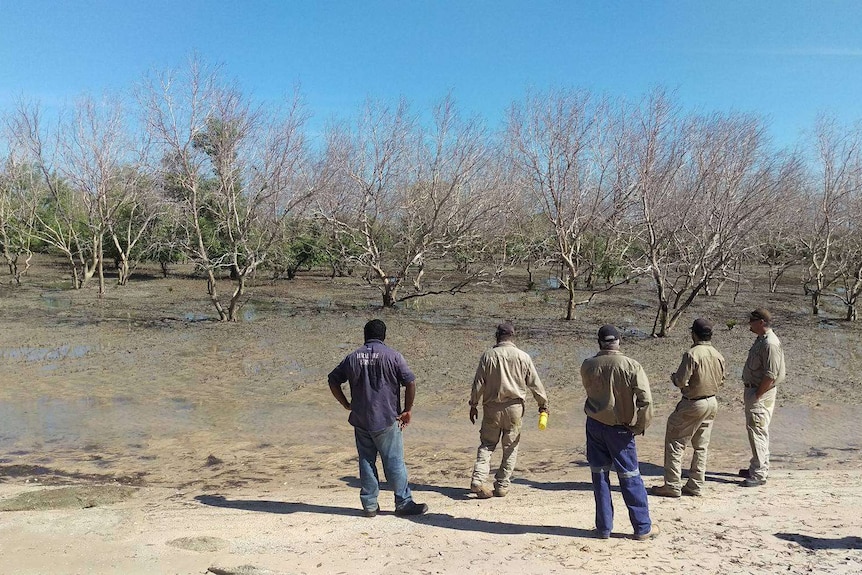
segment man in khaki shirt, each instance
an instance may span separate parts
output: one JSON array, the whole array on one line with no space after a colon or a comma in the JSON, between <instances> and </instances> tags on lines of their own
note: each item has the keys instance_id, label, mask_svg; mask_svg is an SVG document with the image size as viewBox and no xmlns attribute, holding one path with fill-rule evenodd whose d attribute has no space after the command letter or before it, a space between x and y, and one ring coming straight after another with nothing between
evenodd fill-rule
<instances>
[{"instance_id":1,"label":"man in khaki shirt","mask_svg":"<svg viewBox=\"0 0 862 575\"><path fill-rule=\"evenodd\" d=\"M764 308L757 308L749 314L749 329L758 336L750 349L742 375L744 386L744 400L746 424L752 455L748 469L739 470L739 475L745 478L741 485L745 487L756 487L766 483L769 469L769 426L774 409L778 386L784 382L786 375L786 369L783 349L780 341L771 328L772 317L769 311Z\"/></svg>"},{"instance_id":2,"label":"man in khaki shirt","mask_svg":"<svg viewBox=\"0 0 862 575\"><path fill-rule=\"evenodd\" d=\"M496 332L496 345L482 354L474 379L469 402L471 423L475 424L478 414L477 406L481 402L483 406L483 415L480 432L480 441L471 481L471 491L483 500L492 496L503 497L508 493L512 474L516 463L526 396L528 389L537 402L540 412L548 412L548 400L545 390L530 356L516 347L513 340L515 333L514 326L508 322L498 325ZM490 458L501 439L503 449L502 460L495 476L493 493L484 483L490 472Z\"/></svg>"},{"instance_id":3,"label":"man in khaki shirt","mask_svg":"<svg viewBox=\"0 0 862 575\"><path fill-rule=\"evenodd\" d=\"M634 435L643 434L652 418L652 401L648 378L641 364L620 352L620 333L613 325L605 325L598 330L599 353L583 362L580 373L587 396L584 409L586 414L586 455L591 470L596 509L596 538L609 539L613 526L613 508L609 475L612 466L616 471L620 486L634 531L634 538L638 540L652 539L658 535L659 527L650 520L647 494L640 472Z\"/></svg>"},{"instance_id":4,"label":"man in khaki shirt","mask_svg":"<svg viewBox=\"0 0 862 575\"><path fill-rule=\"evenodd\" d=\"M683 495L700 496L704 487L708 445L718 405L716 394L725 377L726 371L724 358L711 344L713 325L708 319L699 318L694 321L691 330L693 345L686 351L676 372L671 375L672 384L681 389L682 397L673 413L668 417L665 438L664 485L652 487L650 494L667 497L679 497ZM687 483L682 486L681 465L686 444L690 441L694 451Z\"/></svg>"}]
</instances>

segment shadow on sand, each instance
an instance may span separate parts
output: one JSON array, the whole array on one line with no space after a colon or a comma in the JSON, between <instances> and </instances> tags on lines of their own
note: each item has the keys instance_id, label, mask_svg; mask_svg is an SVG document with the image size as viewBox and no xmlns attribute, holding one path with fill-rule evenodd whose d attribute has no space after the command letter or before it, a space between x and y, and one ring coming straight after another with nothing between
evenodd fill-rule
<instances>
[{"instance_id":1,"label":"shadow on sand","mask_svg":"<svg viewBox=\"0 0 862 575\"><path fill-rule=\"evenodd\" d=\"M812 550L862 550L862 538L855 536L846 536L838 539L817 537L794 533L779 533L774 534L777 538L794 542L807 549Z\"/></svg>"},{"instance_id":2,"label":"shadow on sand","mask_svg":"<svg viewBox=\"0 0 862 575\"><path fill-rule=\"evenodd\" d=\"M419 524L447 529L506 535L534 534L572 537L593 538L593 530L565 526L520 524L501 522L495 522L479 519L456 517L446 514L428 513L424 515L404 518ZM231 500L222 496L202 495L194 498L202 504L217 507L249 511L282 514L299 513L314 513L332 515L355 516L361 515L360 509L302 503L261 500ZM619 538L626 537L621 534L613 534L612 537ZM381 511L381 516L395 514Z\"/></svg>"}]
</instances>

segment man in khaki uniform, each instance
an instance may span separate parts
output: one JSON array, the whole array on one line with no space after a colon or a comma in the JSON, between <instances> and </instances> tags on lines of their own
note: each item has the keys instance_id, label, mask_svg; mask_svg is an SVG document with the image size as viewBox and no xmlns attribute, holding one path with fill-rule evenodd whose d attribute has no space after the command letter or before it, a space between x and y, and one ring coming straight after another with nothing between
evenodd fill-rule
<instances>
[{"instance_id":1,"label":"man in khaki uniform","mask_svg":"<svg viewBox=\"0 0 862 575\"><path fill-rule=\"evenodd\" d=\"M700 496L704 487L708 445L718 405L715 396L726 375L725 358L713 347L711 341L713 325L708 319L700 318L694 321L691 330L693 345L684 353L677 371L671 375L671 382L682 390L682 398L668 419L665 438L664 485L652 487L651 494L666 497L679 497L683 495ZM681 466L686 444L689 440L694 450L687 483L682 485Z\"/></svg>"},{"instance_id":2,"label":"man in khaki uniform","mask_svg":"<svg viewBox=\"0 0 862 575\"><path fill-rule=\"evenodd\" d=\"M744 400L746 424L752 455L748 469L740 469L739 475L745 478L741 485L745 487L756 487L766 483L769 467L769 426L774 409L778 386L785 381L786 371L783 349L780 341L771 328L772 317L769 311L764 308L757 308L749 314L749 329L758 336L750 349L742 375L744 386Z\"/></svg>"},{"instance_id":3,"label":"man in khaki uniform","mask_svg":"<svg viewBox=\"0 0 862 575\"><path fill-rule=\"evenodd\" d=\"M475 424L478 414L478 405L481 400L483 407L483 415L480 432L480 441L471 481L471 491L484 500L492 496L503 497L507 494L516 462L527 391L531 392L538 404L539 412L548 412L547 395L530 356L516 347L513 341L515 333L514 326L507 322L499 325L496 331L496 345L482 354L474 379L469 402L471 423ZM490 458L501 439L503 449L502 460L495 476L493 493L484 483L490 472Z\"/></svg>"}]
</instances>

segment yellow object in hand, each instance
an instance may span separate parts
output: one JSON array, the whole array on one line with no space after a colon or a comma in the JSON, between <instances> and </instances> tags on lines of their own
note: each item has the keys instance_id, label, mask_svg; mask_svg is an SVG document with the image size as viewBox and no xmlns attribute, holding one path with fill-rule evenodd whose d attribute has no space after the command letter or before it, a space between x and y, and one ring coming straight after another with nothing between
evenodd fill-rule
<instances>
[{"instance_id":1,"label":"yellow object in hand","mask_svg":"<svg viewBox=\"0 0 862 575\"><path fill-rule=\"evenodd\" d=\"M547 426L548 418L548 413L546 412L541 412L539 416L538 425L538 429L541 430L545 430Z\"/></svg>"}]
</instances>

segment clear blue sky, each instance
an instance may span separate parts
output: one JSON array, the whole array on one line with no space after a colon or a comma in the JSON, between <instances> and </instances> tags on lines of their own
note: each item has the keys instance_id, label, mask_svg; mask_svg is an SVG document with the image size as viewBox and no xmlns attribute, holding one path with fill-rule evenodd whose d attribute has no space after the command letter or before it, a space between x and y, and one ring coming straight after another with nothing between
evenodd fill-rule
<instances>
[{"instance_id":1,"label":"clear blue sky","mask_svg":"<svg viewBox=\"0 0 862 575\"><path fill-rule=\"evenodd\" d=\"M451 91L463 111L482 114L493 128L500 124L504 110L528 88L575 87L637 99L659 84L675 91L686 109L756 112L768 118L778 145L792 144L803 130L811 128L818 111L833 113L845 123L862 119L862 1L550 1L538 0L337 1L101 0L0 0L0 111L11 106L20 95L55 107L81 94L128 89L149 70L181 67L194 52L209 64L217 64L251 96L263 100L279 98L299 83L317 123L355 113L366 96L391 100L403 95L420 111Z\"/></svg>"}]
</instances>

